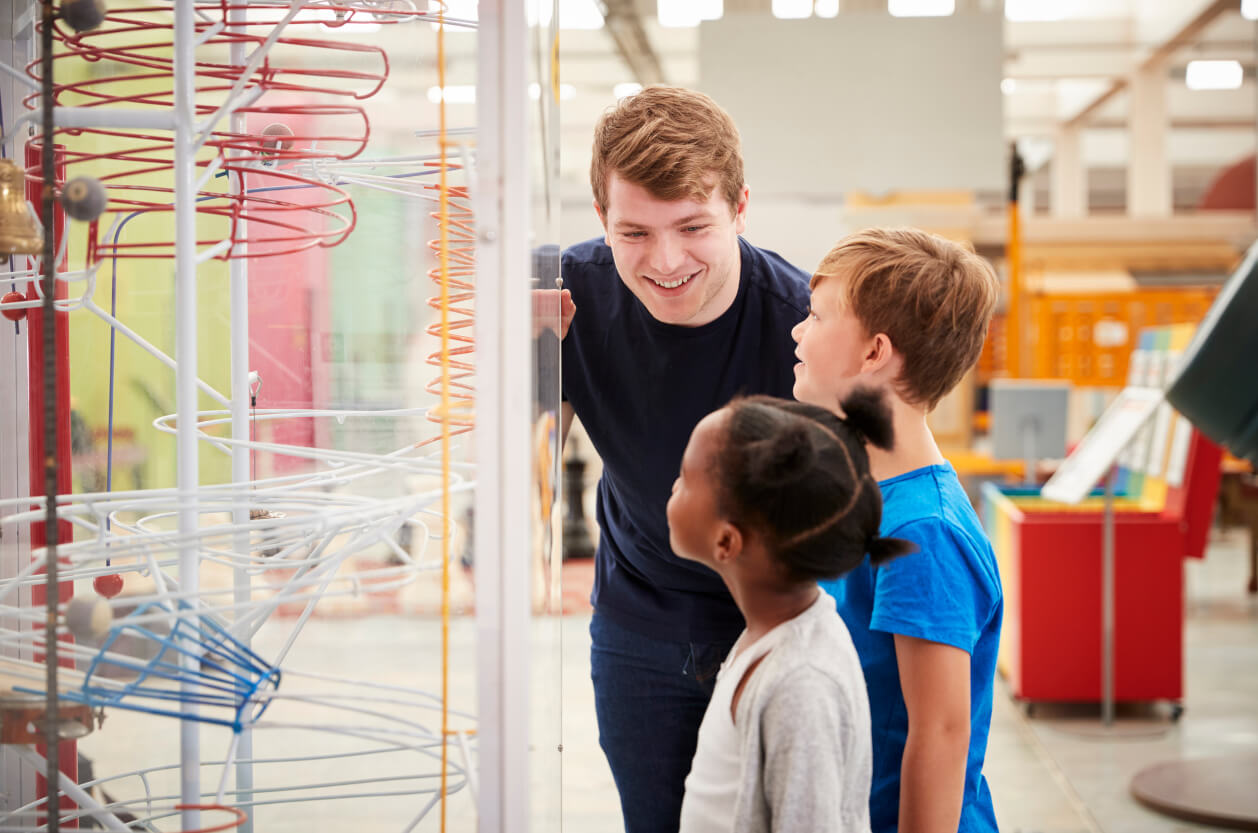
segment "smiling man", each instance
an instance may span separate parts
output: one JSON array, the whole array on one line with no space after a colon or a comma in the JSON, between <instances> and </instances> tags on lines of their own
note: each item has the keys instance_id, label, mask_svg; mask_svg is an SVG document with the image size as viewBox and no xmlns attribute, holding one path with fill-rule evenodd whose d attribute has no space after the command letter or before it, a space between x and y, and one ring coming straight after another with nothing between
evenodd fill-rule
<instances>
[{"instance_id":1,"label":"smiling man","mask_svg":"<svg viewBox=\"0 0 1258 833\"><path fill-rule=\"evenodd\" d=\"M776 255L743 241L749 199L737 131L729 115L704 94L659 85L622 100L596 126L591 176L595 209L605 228L605 237L573 246L563 254L562 277L576 309L563 341L564 431L575 411L605 464L598 486L597 519L600 531L594 584L591 663L601 744L617 784L627 833L675 831L698 730L719 669L744 623L719 576L702 565L679 559L670 549L665 509L687 440L696 423L738 394L768 394L789 398L794 384L792 327L807 314L808 277Z\"/></svg>"}]
</instances>

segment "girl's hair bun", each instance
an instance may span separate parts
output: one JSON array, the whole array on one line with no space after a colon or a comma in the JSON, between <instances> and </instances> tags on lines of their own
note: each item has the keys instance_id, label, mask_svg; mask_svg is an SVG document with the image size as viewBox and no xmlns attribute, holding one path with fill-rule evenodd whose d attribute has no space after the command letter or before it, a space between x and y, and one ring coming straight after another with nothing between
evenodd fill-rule
<instances>
[{"instance_id":1,"label":"girl's hair bun","mask_svg":"<svg viewBox=\"0 0 1258 833\"><path fill-rule=\"evenodd\" d=\"M872 564L877 565L893 558L912 553L918 551L918 546L914 543L903 539L879 537L874 537L868 543L867 547Z\"/></svg>"},{"instance_id":2,"label":"girl's hair bun","mask_svg":"<svg viewBox=\"0 0 1258 833\"><path fill-rule=\"evenodd\" d=\"M894 433L890 408L881 392L871 388L856 388L847 394L840 402L846 423L872 445L883 450L891 450L894 442Z\"/></svg>"}]
</instances>

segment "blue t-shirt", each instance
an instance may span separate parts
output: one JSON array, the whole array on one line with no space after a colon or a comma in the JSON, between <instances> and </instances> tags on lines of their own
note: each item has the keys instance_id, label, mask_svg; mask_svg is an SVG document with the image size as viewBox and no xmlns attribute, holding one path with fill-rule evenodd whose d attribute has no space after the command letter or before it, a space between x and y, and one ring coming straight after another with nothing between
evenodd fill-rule
<instances>
[{"instance_id":1,"label":"blue t-shirt","mask_svg":"<svg viewBox=\"0 0 1258 833\"><path fill-rule=\"evenodd\" d=\"M730 308L710 323L695 328L666 324L654 319L618 277L611 250L600 238L575 245L562 254L562 276L577 309L562 349L564 398L580 419L605 466L597 490L597 520L600 529L592 603L599 612L624 627L660 639L701 643L734 641L745 625L722 580L705 566L678 558L670 549L665 509L691 431L702 418L740 394L793 395L795 355L790 330L805 317L809 301L808 277L775 254L740 240L741 272L738 293Z\"/></svg>"},{"instance_id":2,"label":"blue t-shirt","mask_svg":"<svg viewBox=\"0 0 1258 833\"><path fill-rule=\"evenodd\" d=\"M918 469L880 483L884 504L880 535L906 539L917 544L921 551L873 567L868 559L844 577L821 585L834 596L860 656L870 698L873 753L870 811L873 833L896 831L899 811L901 766L909 724L896 661L894 634L899 634L954 646L971 654L971 712L970 743L959 832L974 833L998 830L991 796L982 770L991 720L994 679L1003 607L1001 583L992 547L951 465L941 464Z\"/></svg>"}]
</instances>

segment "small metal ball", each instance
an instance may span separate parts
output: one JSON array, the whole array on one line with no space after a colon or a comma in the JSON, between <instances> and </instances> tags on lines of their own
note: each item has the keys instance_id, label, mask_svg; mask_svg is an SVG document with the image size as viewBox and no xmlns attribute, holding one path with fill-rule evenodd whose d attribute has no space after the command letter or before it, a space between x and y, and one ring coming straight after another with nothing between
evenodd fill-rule
<instances>
[{"instance_id":1,"label":"small metal ball","mask_svg":"<svg viewBox=\"0 0 1258 833\"><path fill-rule=\"evenodd\" d=\"M61 16L69 26L77 32L82 32L96 29L103 23L107 10L104 0L63 0L60 9Z\"/></svg>"},{"instance_id":2,"label":"small metal ball","mask_svg":"<svg viewBox=\"0 0 1258 833\"><path fill-rule=\"evenodd\" d=\"M262 132L263 138L261 145L263 154L268 156L278 150L286 151L292 148L294 131L285 124L277 122L267 125Z\"/></svg>"},{"instance_id":3,"label":"small metal ball","mask_svg":"<svg viewBox=\"0 0 1258 833\"><path fill-rule=\"evenodd\" d=\"M67 215L75 220L89 222L97 219L105 210L108 200L106 189L100 181L91 176L80 176L67 182L62 190L60 201Z\"/></svg>"}]
</instances>

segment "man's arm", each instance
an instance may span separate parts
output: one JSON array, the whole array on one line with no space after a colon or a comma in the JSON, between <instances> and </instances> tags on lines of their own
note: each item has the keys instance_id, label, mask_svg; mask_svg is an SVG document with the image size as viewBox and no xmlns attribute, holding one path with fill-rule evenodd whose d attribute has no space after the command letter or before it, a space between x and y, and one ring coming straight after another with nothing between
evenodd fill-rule
<instances>
[{"instance_id":1,"label":"man's arm","mask_svg":"<svg viewBox=\"0 0 1258 833\"><path fill-rule=\"evenodd\" d=\"M955 833L959 826L970 737L970 655L959 648L895 633L894 639L897 661L908 718L908 733L902 762L898 830L902 833Z\"/></svg>"}]
</instances>

